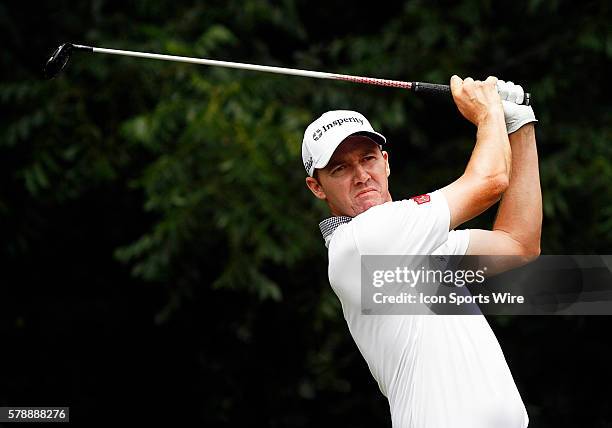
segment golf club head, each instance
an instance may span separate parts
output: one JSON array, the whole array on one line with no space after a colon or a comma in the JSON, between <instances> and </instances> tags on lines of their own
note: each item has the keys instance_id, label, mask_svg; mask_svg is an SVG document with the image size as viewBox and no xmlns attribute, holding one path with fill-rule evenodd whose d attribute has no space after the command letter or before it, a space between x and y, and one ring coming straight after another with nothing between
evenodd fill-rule
<instances>
[{"instance_id":1,"label":"golf club head","mask_svg":"<svg viewBox=\"0 0 612 428\"><path fill-rule=\"evenodd\" d=\"M73 51L76 50L81 50L93 52L93 48L89 46L77 45L70 43L64 43L57 48L48 60L44 68L44 74L47 79L51 79L55 77L64 69L68 62Z\"/></svg>"},{"instance_id":2,"label":"golf club head","mask_svg":"<svg viewBox=\"0 0 612 428\"><path fill-rule=\"evenodd\" d=\"M66 65L74 48L74 45L70 43L64 43L56 49L47 62L44 68L44 74L46 79L51 79L57 76Z\"/></svg>"}]
</instances>

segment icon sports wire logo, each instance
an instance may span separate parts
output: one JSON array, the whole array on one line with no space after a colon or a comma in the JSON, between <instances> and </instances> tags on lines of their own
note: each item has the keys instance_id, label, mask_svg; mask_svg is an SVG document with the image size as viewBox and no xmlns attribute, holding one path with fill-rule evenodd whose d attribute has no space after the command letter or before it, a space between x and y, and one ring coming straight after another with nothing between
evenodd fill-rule
<instances>
[{"instance_id":1,"label":"icon sports wire logo","mask_svg":"<svg viewBox=\"0 0 612 428\"><path fill-rule=\"evenodd\" d=\"M363 119L356 117L347 117L349 118L338 119L326 125L323 126L321 131L321 128L315 130L312 137L314 141L318 141L322 136L324 132L326 132L336 126L340 126L344 123L358 123L363 126Z\"/></svg>"}]
</instances>

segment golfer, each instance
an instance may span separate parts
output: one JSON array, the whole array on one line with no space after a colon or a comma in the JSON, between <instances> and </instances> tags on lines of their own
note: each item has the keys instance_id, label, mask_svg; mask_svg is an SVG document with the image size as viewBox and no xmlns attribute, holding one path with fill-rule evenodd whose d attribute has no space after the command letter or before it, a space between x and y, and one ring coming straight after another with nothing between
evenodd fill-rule
<instances>
[{"instance_id":1,"label":"golfer","mask_svg":"<svg viewBox=\"0 0 612 428\"><path fill-rule=\"evenodd\" d=\"M402 315L362 315L360 292L360 255L433 254L458 255L516 255L512 259L525 263L539 255L542 215L542 208L534 125L536 121L532 108L504 100L509 93L497 89L513 85L490 77L483 82L453 76L450 81L453 98L460 113L477 127L475 147L463 174L457 180L438 190L409 199L393 200L388 185L390 166L385 137L374 130L363 115L354 111L329 111L311 123L305 131L302 150L307 186L316 197L326 202L332 216L320 224L329 259L329 281L340 301L349 330L384 395L388 398L393 428L525 428L528 424L528 415L496 337L483 315L452 315L430 316ZM499 208L492 230L453 230L458 226L480 214L499 201ZM496 272L516 267L516 263L495 266Z\"/></svg>"}]
</instances>

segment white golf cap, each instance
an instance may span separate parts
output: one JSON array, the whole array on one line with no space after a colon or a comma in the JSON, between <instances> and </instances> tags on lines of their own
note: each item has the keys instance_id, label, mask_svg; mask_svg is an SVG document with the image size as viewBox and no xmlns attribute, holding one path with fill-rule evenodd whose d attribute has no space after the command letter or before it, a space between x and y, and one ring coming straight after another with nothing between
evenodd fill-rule
<instances>
[{"instance_id":1,"label":"white golf cap","mask_svg":"<svg viewBox=\"0 0 612 428\"><path fill-rule=\"evenodd\" d=\"M337 147L348 137L354 135L363 135L369 137L375 142L381 145L386 142L386 138L381 134L374 130L367 119L361 114L355 111L345 110L335 110L326 112L308 126L304 134L302 146L302 156L304 166L308 175L313 176L314 170L325 167L331 158Z\"/></svg>"}]
</instances>

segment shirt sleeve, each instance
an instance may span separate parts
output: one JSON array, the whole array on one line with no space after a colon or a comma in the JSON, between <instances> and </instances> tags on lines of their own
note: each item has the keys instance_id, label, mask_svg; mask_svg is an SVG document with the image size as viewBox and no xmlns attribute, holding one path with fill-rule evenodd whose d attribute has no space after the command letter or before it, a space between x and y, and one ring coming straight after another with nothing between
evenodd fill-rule
<instances>
[{"instance_id":1,"label":"shirt sleeve","mask_svg":"<svg viewBox=\"0 0 612 428\"><path fill-rule=\"evenodd\" d=\"M470 237L470 233L468 228L463 230L453 230L449 232L447 241L445 242L432 253L434 255L453 255L462 256L466 254L469 243Z\"/></svg>"},{"instance_id":2,"label":"shirt sleeve","mask_svg":"<svg viewBox=\"0 0 612 428\"><path fill-rule=\"evenodd\" d=\"M359 254L430 254L448 240L450 220L450 211L446 200L442 192L436 191L430 194L423 195L407 200L403 200L387 203L373 207L353 219L353 231Z\"/></svg>"}]
</instances>

